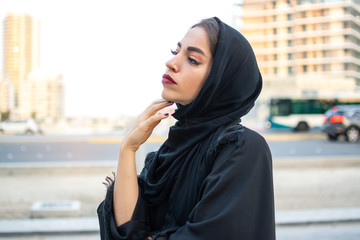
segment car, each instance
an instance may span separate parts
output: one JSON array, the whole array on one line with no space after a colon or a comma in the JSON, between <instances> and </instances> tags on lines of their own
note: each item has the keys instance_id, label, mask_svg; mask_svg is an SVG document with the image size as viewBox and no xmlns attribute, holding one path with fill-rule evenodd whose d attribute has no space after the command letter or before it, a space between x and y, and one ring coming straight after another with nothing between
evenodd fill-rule
<instances>
[{"instance_id":1,"label":"car","mask_svg":"<svg viewBox=\"0 0 360 240\"><path fill-rule=\"evenodd\" d=\"M345 136L346 141L351 142L358 142L360 138L360 105L340 105L326 111L324 115L324 120L322 128L322 131L326 133L330 141L336 141L340 135Z\"/></svg>"},{"instance_id":2,"label":"car","mask_svg":"<svg viewBox=\"0 0 360 240\"><path fill-rule=\"evenodd\" d=\"M41 128L40 127L36 122L34 119L30 118L29 119L23 120L6 120L2 122L0 122L0 133L7 134L27 134L25 135L41 134L42 132Z\"/></svg>"}]
</instances>

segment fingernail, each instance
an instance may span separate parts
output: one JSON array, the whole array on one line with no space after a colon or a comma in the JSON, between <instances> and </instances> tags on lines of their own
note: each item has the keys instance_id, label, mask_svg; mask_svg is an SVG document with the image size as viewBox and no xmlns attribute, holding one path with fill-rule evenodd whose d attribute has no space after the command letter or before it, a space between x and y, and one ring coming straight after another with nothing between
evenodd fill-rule
<instances>
[{"instance_id":1,"label":"fingernail","mask_svg":"<svg viewBox=\"0 0 360 240\"><path fill-rule=\"evenodd\" d=\"M169 113L166 113L163 115L168 116L169 116Z\"/></svg>"}]
</instances>

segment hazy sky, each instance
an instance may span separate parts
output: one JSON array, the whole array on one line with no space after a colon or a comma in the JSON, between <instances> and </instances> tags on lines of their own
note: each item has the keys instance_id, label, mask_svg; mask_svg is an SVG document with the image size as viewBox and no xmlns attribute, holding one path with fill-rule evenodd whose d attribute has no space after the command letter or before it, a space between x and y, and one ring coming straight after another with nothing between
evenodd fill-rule
<instances>
[{"instance_id":1,"label":"hazy sky","mask_svg":"<svg viewBox=\"0 0 360 240\"><path fill-rule=\"evenodd\" d=\"M91 116L102 117L114 117L126 115L137 115L152 101L161 97L161 77L165 70L165 61L171 57L170 50L176 48L176 44L183 36L191 25L206 17L216 16L231 25L233 24L233 14L239 10L233 5L236 0L185 0L179 1L165 0L37 0L0 0L0 17L2 21L8 11L19 11L26 12L32 16L39 19L41 24L41 68L47 72L63 74L63 80L65 84L65 115L73 117ZM2 56L2 23L0 27L1 37L0 47ZM2 67L2 57L0 62Z\"/></svg>"}]
</instances>

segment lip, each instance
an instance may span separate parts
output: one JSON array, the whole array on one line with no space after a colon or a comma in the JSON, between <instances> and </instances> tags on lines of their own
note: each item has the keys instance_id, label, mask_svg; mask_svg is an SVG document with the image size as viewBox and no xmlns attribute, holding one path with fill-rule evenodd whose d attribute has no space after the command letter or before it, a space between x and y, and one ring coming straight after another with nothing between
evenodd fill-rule
<instances>
[{"instance_id":1,"label":"lip","mask_svg":"<svg viewBox=\"0 0 360 240\"><path fill-rule=\"evenodd\" d=\"M169 74L164 74L162 77L162 83L173 84L177 84Z\"/></svg>"}]
</instances>

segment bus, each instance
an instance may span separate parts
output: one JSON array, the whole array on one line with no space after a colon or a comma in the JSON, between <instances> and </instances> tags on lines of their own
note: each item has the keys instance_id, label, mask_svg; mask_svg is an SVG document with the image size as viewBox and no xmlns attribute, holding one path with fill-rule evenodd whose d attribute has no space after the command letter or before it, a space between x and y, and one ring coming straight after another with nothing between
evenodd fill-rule
<instances>
[{"instance_id":1,"label":"bus","mask_svg":"<svg viewBox=\"0 0 360 240\"><path fill-rule=\"evenodd\" d=\"M360 104L360 98L271 98L270 101L270 110L269 117L267 125L268 128L288 128L292 129L296 131L307 131L311 129L319 128L323 124L324 116L325 111L337 105Z\"/></svg>"}]
</instances>

